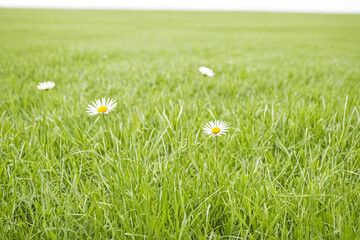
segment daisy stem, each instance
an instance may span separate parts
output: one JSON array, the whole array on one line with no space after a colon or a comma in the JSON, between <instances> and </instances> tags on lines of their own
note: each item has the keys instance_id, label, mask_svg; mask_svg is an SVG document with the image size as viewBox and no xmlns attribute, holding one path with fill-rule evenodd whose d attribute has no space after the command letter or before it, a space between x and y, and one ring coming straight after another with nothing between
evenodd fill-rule
<instances>
[{"instance_id":1,"label":"daisy stem","mask_svg":"<svg viewBox=\"0 0 360 240\"><path fill-rule=\"evenodd\" d=\"M218 139L217 138L219 137L215 136L215 146L216 144L215 148L216 158L215 160L216 162L215 165L216 163L215 167L217 168L218 156Z\"/></svg>"},{"instance_id":2,"label":"daisy stem","mask_svg":"<svg viewBox=\"0 0 360 240\"><path fill-rule=\"evenodd\" d=\"M186 173L186 168L188 156L188 139L186 139L186 147L185 158L183 164L184 177L185 179Z\"/></svg>"},{"instance_id":3,"label":"daisy stem","mask_svg":"<svg viewBox=\"0 0 360 240\"><path fill-rule=\"evenodd\" d=\"M111 139L109 134L110 134L107 121L106 118L105 114L104 116L103 114L104 122L104 132L107 137L108 142L109 146L111 143Z\"/></svg>"},{"instance_id":4,"label":"daisy stem","mask_svg":"<svg viewBox=\"0 0 360 240\"><path fill-rule=\"evenodd\" d=\"M43 115L43 119L42 126L43 124L42 128L43 134L43 140L45 144L47 139L46 132L46 116L47 110L45 107Z\"/></svg>"},{"instance_id":5,"label":"daisy stem","mask_svg":"<svg viewBox=\"0 0 360 240\"><path fill-rule=\"evenodd\" d=\"M215 136L215 165L214 163L215 167L214 169L216 174L215 177L216 183L219 184L218 179L217 173L218 169L218 138L219 137Z\"/></svg>"}]
</instances>

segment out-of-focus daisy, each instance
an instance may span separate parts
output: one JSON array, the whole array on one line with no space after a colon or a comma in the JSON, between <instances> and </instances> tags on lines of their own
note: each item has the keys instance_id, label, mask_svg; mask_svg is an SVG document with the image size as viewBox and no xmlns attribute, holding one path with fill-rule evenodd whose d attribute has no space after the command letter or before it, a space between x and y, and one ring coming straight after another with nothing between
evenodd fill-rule
<instances>
[{"instance_id":1,"label":"out-of-focus daisy","mask_svg":"<svg viewBox=\"0 0 360 240\"><path fill-rule=\"evenodd\" d=\"M205 125L203 128L204 132L208 135L212 137L217 136L225 135L229 128L226 122L222 121L220 121L214 120L216 121L211 121L206 124Z\"/></svg>"},{"instance_id":2,"label":"out-of-focus daisy","mask_svg":"<svg viewBox=\"0 0 360 240\"><path fill-rule=\"evenodd\" d=\"M210 69L206 67L200 67L199 70L204 76L213 77L214 75L214 74L213 70Z\"/></svg>"},{"instance_id":3,"label":"out-of-focus daisy","mask_svg":"<svg viewBox=\"0 0 360 240\"><path fill-rule=\"evenodd\" d=\"M55 85L55 83L50 81L46 81L48 82L38 83L40 84L36 87L40 90L44 90L46 91L53 88Z\"/></svg>"},{"instance_id":4,"label":"out-of-focus daisy","mask_svg":"<svg viewBox=\"0 0 360 240\"><path fill-rule=\"evenodd\" d=\"M86 112L90 115L88 116L94 116L100 114L100 115L109 114L109 112L113 110L117 105L117 103L112 99L107 98L109 99L102 98L101 100L99 99L96 100L92 102L92 106L91 104L88 105L87 110Z\"/></svg>"}]
</instances>

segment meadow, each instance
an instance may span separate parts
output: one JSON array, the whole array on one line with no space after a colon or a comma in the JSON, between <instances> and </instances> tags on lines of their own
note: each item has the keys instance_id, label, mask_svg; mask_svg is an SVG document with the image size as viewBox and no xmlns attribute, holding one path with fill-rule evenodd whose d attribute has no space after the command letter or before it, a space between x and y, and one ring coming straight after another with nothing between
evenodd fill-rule
<instances>
[{"instance_id":1,"label":"meadow","mask_svg":"<svg viewBox=\"0 0 360 240\"><path fill-rule=\"evenodd\" d=\"M360 15L294 14L284 13L140 11L47 10L0 9L0 129L0 239L360 239ZM106 116L107 128L101 116L89 117L85 108L94 100L103 97L116 99L117 107ZM217 137L218 147L216 152L215 138L208 138L201 129L209 120L225 120L231 129L225 136ZM205 78L198 70L202 65L214 69L214 78ZM57 85L48 91L37 90L37 84L51 80Z\"/></svg>"}]
</instances>

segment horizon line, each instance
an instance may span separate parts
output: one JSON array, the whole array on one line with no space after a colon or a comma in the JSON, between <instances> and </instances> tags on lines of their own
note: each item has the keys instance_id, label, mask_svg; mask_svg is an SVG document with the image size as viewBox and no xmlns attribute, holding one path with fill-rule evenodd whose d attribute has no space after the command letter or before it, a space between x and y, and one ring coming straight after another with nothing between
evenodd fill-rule
<instances>
[{"instance_id":1,"label":"horizon line","mask_svg":"<svg viewBox=\"0 0 360 240\"><path fill-rule=\"evenodd\" d=\"M16 6L4 6L0 4L0 9L17 9L22 10L20 9L33 10L110 10L117 11L121 10L126 11L182 11L187 12L185 11L192 12L252 12L257 13L255 12L262 13L293 13L316 14L334 14L359 15L360 11L349 11L315 10L299 10L283 9L285 10L279 9L240 9L206 9L192 8L194 9L180 8L177 9L173 8L132 8L110 7L85 7L79 6L71 7L61 6L63 7L39 6L20 6L22 7Z\"/></svg>"}]
</instances>

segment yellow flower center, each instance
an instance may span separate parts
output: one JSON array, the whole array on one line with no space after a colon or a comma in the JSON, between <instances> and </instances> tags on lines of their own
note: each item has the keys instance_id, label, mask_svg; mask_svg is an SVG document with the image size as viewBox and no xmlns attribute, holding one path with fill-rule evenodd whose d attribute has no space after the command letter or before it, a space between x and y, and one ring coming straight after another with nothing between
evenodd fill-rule
<instances>
[{"instance_id":1,"label":"yellow flower center","mask_svg":"<svg viewBox=\"0 0 360 240\"><path fill-rule=\"evenodd\" d=\"M106 106L102 106L98 108L98 112L101 113L105 113L108 109Z\"/></svg>"},{"instance_id":2,"label":"yellow flower center","mask_svg":"<svg viewBox=\"0 0 360 240\"><path fill-rule=\"evenodd\" d=\"M212 129L212 133L217 134L220 132L220 128L216 127Z\"/></svg>"}]
</instances>

